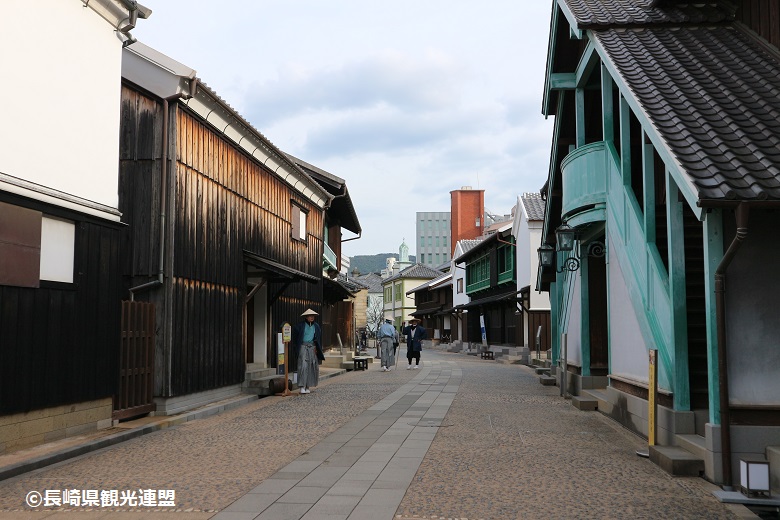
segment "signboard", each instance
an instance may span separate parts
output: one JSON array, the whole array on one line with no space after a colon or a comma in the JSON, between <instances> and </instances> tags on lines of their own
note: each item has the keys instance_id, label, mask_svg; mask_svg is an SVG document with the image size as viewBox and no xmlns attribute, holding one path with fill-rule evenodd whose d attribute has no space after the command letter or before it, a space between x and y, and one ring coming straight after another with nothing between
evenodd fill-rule
<instances>
[{"instance_id":1,"label":"signboard","mask_svg":"<svg viewBox=\"0 0 780 520\"><path fill-rule=\"evenodd\" d=\"M290 324L285 322L283 325L282 330L283 342L288 343L291 341L291 326Z\"/></svg>"},{"instance_id":2,"label":"signboard","mask_svg":"<svg viewBox=\"0 0 780 520\"><path fill-rule=\"evenodd\" d=\"M277 335L277 375L284 375L286 370L285 355L285 345L283 341L283 336L280 332Z\"/></svg>"},{"instance_id":3,"label":"signboard","mask_svg":"<svg viewBox=\"0 0 780 520\"><path fill-rule=\"evenodd\" d=\"M480 324L482 343L483 345L487 346L487 342L486 331L484 315L480 315Z\"/></svg>"}]
</instances>

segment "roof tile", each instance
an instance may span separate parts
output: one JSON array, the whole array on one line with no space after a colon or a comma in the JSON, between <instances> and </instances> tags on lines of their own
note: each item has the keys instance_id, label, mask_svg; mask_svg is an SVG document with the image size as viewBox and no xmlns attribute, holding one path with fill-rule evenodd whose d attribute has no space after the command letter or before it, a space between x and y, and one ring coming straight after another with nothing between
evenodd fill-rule
<instances>
[{"instance_id":1,"label":"roof tile","mask_svg":"<svg viewBox=\"0 0 780 520\"><path fill-rule=\"evenodd\" d=\"M632 29L609 29L593 33L683 168L691 178L700 199L780 200L780 59L758 44L751 36L732 26L677 27L652 26ZM568 4L579 6L601 4L609 11L610 6L644 3L640 0L566 0ZM710 9L705 20L711 21L715 9Z\"/></svg>"}]
</instances>

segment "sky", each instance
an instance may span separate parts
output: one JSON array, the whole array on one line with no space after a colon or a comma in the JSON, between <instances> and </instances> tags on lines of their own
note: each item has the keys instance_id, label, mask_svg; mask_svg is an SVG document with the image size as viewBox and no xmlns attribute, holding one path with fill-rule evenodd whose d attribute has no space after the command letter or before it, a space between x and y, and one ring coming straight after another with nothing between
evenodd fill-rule
<instances>
[{"instance_id":1,"label":"sky","mask_svg":"<svg viewBox=\"0 0 780 520\"><path fill-rule=\"evenodd\" d=\"M344 242L342 251L349 256L395 252L404 240L415 255L415 215L422 211L450 211L450 191L466 186L485 190L485 207L494 214L508 214L522 192L538 192L547 177L553 118L545 119L541 112L551 1L535 0L397 0L393 2L362 0L142 0L153 12L131 32L138 40L198 71L196 75L280 149L346 180L362 229L361 239ZM343 240L356 236L345 230Z\"/></svg>"}]
</instances>

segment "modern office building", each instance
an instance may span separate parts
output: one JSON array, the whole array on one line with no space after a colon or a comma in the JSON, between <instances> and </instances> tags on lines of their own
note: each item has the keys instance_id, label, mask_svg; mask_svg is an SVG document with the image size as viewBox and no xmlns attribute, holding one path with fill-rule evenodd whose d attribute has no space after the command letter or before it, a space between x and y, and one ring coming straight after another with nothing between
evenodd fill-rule
<instances>
[{"instance_id":1,"label":"modern office building","mask_svg":"<svg viewBox=\"0 0 780 520\"><path fill-rule=\"evenodd\" d=\"M431 267L435 267L451 260L452 247L451 240L451 212L416 212L416 247L418 263Z\"/></svg>"}]
</instances>

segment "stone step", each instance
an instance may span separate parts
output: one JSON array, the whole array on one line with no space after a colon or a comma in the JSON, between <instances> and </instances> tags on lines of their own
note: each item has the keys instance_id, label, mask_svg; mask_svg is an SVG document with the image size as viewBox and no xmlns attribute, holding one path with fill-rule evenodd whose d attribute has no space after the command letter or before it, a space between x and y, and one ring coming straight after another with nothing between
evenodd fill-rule
<instances>
[{"instance_id":1,"label":"stone step","mask_svg":"<svg viewBox=\"0 0 780 520\"><path fill-rule=\"evenodd\" d=\"M676 444L697 457L704 460L707 454L706 439L702 436L694 434L676 434L675 436Z\"/></svg>"},{"instance_id":2,"label":"stone step","mask_svg":"<svg viewBox=\"0 0 780 520\"><path fill-rule=\"evenodd\" d=\"M594 411L598 409L598 401L592 398L581 396L572 396L571 399L572 405L576 408L580 410L587 411Z\"/></svg>"},{"instance_id":3,"label":"stone step","mask_svg":"<svg viewBox=\"0 0 780 520\"><path fill-rule=\"evenodd\" d=\"M254 379L247 382L247 386L244 392L262 396L269 396L284 390L284 375L272 375Z\"/></svg>"},{"instance_id":4,"label":"stone step","mask_svg":"<svg viewBox=\"0 0 780 520\"><path fill-rule=\"evenodd\" d=\"M677 476L702 476L705 470L704 461L688 451L678 446L649 446L649 454L651 461L660 467L668 473Z\"/></svg>"},{"instance_id":5,"label":"stone step","mask_svg":"<svg viewBox=\"0 0 780 520\"><path fill-rule=\"evenodd\" d=\"M536 374L542 375L542 374L546 375L550 375L550 369L548 368L537 367L535 370Z\"/></svg>"},{"instance_id":6,"label":"stone step","mask_svg":"<svg viewBox=\"0 0 780 520\"><path fill-rule=\"evenodd\" d=\"M268 376L276 374L276 368L270 367L272 368L258 368L246 369L245 377L246 381L254 379Z\"/></svg>"},{"instance_id":7,"label":"stone step","mask_svg":"<svg viewBox=\"0 0 780 520\"><path fill-rule=\"evenodd\" d=\"M542 385L547 386L555 386L557 382L557 378L547 375L540 375L539 380Z\"/></svg>"}]
</instances>

